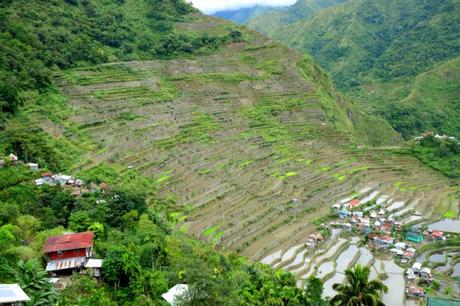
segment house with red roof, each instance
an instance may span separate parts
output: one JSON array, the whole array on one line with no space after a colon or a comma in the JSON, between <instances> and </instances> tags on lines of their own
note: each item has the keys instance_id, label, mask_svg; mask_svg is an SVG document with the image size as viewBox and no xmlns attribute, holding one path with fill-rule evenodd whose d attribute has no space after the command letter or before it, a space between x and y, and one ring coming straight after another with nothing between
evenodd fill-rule
<instances>
[{"instance_id":1,"label":"house with red roof","mask_svg":"<svg viewBox=\"0 0 460 306\"><path fill-rule=\"evenodd\" d=\"M445 239L444 237L444 233L441 231L433 230L429 230L427 236L428 239L433 240L441 240Z\"/></svg>"},{"instance_id":2,"label":"house with red roof","mask_svg":"<svg viewBox=\"0 0 460 306\"><path fill-rule=\"evenodd\" d=\"M360 205L361 203L362 202L358 199L354 199L350 201L347 206L348 206L349 210L350 209L354 208Z\"/></svg>"},{"instance_id":3,"label":"house with red roof","mask_svg":"<svg viewBox=\"0 0 460 306\"><path fill-rule=\"evenodd\" d=\"M82 232L84 233L66 234L59 236L53 236L48 238L44 246L44 252L48 260L46 271L56 274L62 274L72 272L72 271L82 269L89 258L93 258L94 234L91 232Z\"/></svg>"}]
</instances>

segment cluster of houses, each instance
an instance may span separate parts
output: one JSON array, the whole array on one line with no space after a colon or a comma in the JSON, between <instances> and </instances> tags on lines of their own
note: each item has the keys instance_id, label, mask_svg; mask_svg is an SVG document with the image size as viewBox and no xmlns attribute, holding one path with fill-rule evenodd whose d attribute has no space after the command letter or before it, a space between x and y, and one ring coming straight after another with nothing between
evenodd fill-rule
<instances>
[{"instance_id":1,"label":"cluster of houses","mask_svg":"<svg viewBox=\"0 0 460 306\"><path fill-rule=\"evenodd\" d=\"M15 154L12 153L7 156L8 157L0 158L0 168L4 167L7 161L8 162L12 164L17 164L22 163L19 159ZM31 170L36 171L40 170L39 169L39 165L36 163L26 163L26 167L27 165Z\"/></svg>"},{"instance_id":2,"label":"cluster of houses","mask_svg":"<svg viewBox=\"0 0 460 306\"><path fill-rule=\"evenodd\" d=\"M394 233L401 234L404 229L402 223L384 217L389 213L384 209L369 211L355 211L360 204L359 199L354 199L349 202L344 204L337 204L332 207L341 221L330 224L350 230L354 228L359 230L368 236L371 246L377 249L392 249L395 243L399 246L406 245L401 242L397 243L393 237ZM418 244L425 240L429 241L442 240L446 239L443 232L430 230L424 233L415 226L410 228L405 235L405 240ZM410 252L399 247L393 249L396 255L400 255L405 259L410 260L414 255L410 256Z\"/></svg>"},{"instance_id":3,"label":"cluster of houses","mask_svg":"<svg viewBox=\"0 0 460 306\"><path fill-rule=\"evenodd\" d=\"M320 234L312 234L308 236L306 241L305 244L306 246L310 248L314 248L317 244L323 241L324 241L324 237Z\"/></svg>"},{"instance_id":4,"label":"cluster of houses","mask_svg":"<svg viewBox=\"0 0 460 306\"><path fill-rule=\"evenodd\" d=\"M425 241L432 241L447 240L442 231L430 230L424 232L419 228L415 226L411 227L405 234L405 238L406 242L399 241L395 238L395 234L400 237L404 229L401 223L385 218L387 213L384 208L377 211L356 211L361 201L355 198L347 203L333 205L337 217L342 221L331 223L349 230L353 229L357 229L367 236L370 247L377 250L386 250L393 254L401 263L406 264L412 261L415 257L416 249L407 243L419 244ZM416 262L407 270L406 274L407 282L406 295L410 297L424 297L425 293L424 289L417 286L416 282L417 278L425 281L429 283L432 282L431 270L426 267L422 267L421 263Z\"/></svg>"},{"instance_id":5,"label":"cluster of houses","mask_svg":"<svg viewBox=\"0 0 460 306\"><path fill-rule=\"evenodd\" d=\"M44 185L55 186L59 185L64 186L70 186L81 187L85 184L82 180L73 178L73 177L69 175L59 174L54 174L51 172L46 172L42 173L41 178L35 180L35 184L38 186Z\"/></svg>"},{"instance_id":6,"label":"cluster of houses","mask_svg":"<svg viewBox=\"0 0 460 306\"><path fill-rule=\"evenodd\" d=\"M334 224L350 230L355 227L366 234L370 234L372 232L380 232L390 236L393 230L400 231L403 229L402 224L385 218L388 212L384 209L375 210L368 212L355 210L360 204L360 200L354 199L349 202L344 204L337 204L332 207L341 221L342 222Z\"/></svg>"},{"instance_id":7,"label":"cluster of houses","mask_svg":"<svg viewBox=\"0 0 460 306\"><path fill-rule=\"evenodd\" d=\"M34 181L37 186L41 186L46 185L51 186L55 186L59 185L66 189L71 190L72 196L77 197L81 196L85 192L84 188L84 184L83 180L75 178L69 175L61 174L54 174L51 172L44 172L39 179L37 179Z\"/></svg>"},{"instance_id":8,"label":"cluster of houses","mask_svg":"<svg viewBox=\"0 0 460 306\"><path fill-rule=\"evenodd\" d=\"M411 268L407 269L406 273L406 277L408 282L406 289L406 295L410 297L425 297L425 290L416 284L417 277L429 283L432 283L432 278L431 269L426 267L422 267L422 264L416 261Z\"/></svg>"},{"instance_id":9,"label":"cluster of houses","mask_svg":"<svg viewBox=\"0 0 460 306\"><path fill-rule=\"evenodd\" d=\"M440 140L444 140L457 141L457 138L452 136L435 134L432 132L427 132L425 133L424 133L419 136L414 137L414 140L419 141L421 141L427 137L432 136L436 139Z\"/></svg>"}]
</instances>

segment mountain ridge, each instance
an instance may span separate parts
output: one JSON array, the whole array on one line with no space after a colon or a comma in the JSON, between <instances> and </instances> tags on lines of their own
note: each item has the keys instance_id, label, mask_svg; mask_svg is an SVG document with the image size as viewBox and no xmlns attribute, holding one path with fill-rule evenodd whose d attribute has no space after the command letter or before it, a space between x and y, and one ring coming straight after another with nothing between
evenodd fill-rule
<instances>
[{"instance_id":1,"label":"mountain ridge","mask_svg":"<svg viewBox=\"0 0 460 306\"><path fill-rule=\"evenodd\" d=\"M284 23L274 27L266 22L273 17L266 15L261 15L248 22L249 26L266 32L272 37L304 52L311 53L320 66L328 72L338 88L365 109L380 115L388 120L406 139L425 131L421 127L443 133L451 133L457 137L460 131L443 128L442 124L425 125L422 119L415 119L411 127L400 128L400 122L404 119L386 115L405 112L402 101L408 93L404 88L406 83L413 84L416 76L458 56L459 50L458 2L448 0L439 2L399 0L397 1L351 1L321 10L313 16L304 18L294 23ZM450 100L450 106L456 105L455 100ZM447 124L452 126L451 119ZM396 89L390 88L392 83ZM375 91L381 95L376 96Z\"/></svg>"}]
</instances>

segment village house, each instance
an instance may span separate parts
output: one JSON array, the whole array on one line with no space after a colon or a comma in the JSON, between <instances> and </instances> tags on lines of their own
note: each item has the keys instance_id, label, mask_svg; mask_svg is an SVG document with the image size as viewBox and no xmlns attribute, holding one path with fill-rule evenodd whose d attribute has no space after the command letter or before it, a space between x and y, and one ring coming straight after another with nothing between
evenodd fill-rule
<instances>
[{"instance_id":1,"label":"village house","mask_svg":"<svg viewBox=\"0 0 460 306\"><path fill-rule=\"evenodd\" d=\"M79 188L83 186L84 184L82 180L73 178L72 176L61 174L54 174L51 172L44 172L39 179L35 180L35 184L38 186L46 185L53 186L60 185L64 187L75 187Z\"/></svg>"},{"instance_id":2,"label":"village house","mask_svg":"<svg viewBox=\"0 0 460 306\"><path fill-rule=\"evenodd\" d=\"M36 163L27 163L26 165L28 166L30 170L34 171L38 171L39 169L39 165Z\"/></svg>"},{"instance_id":3,"label":"village house","mask_svg":"<svg viewBox=\"0 0 460 306\"><path fill-rule=\"evenodd\" d=\"M6 306L14 306L23 305L23 303L26 303L30 301L30 299L27 295L18 284L0 284L0 304Z\"/></svg>"},{"instance_id":4,"label":"village house","mask_svg":"<svg viewBox=\"0 0 460 306\"><path fill-rule=\"evenodd\" d=\"M380 246L381 247L388 248L389 246L390 245L394 243L394 239L390 236L382 235L383 236L378 236L374 238L374 243Z\"/></svg>"},{"instance_id":5,"label":"village house","mask_svg":"<svg viewBox=\"0 0 460 306\"><path fill-rule=\"evenodd\" d=\"M370 234L368 233L372 232L372 228L369 223L362 223L362 222L358 224L358 229L366 234Z\"/></svg>"},{"instance_id":6,"label":"village house","mask_svg":"<svg viewBox=\"0 0 460 306\"><path fill-rule=\"evenodd\" d=\"M343 208L337 213L339 218L342 219L350 217L352 214L351 212L344 207L345 208Z\"/></svg>"},{"instance_id":7,"label":"village house","mask_svg":"<svg viewBox=\"0 0 460 306\"><path fill-rule=\"evenodd\" d=\"M389 220L385 220L381 226L380 225L380 230L386 232L390 233L392 231L394 223L393 222Z\"/></svg>"},{"instance_id":8,"label":"village house","mask_svg":"<svg viewBox=\"0 0 460 306\"><path fill-rule=\"evenodd\" d=\"M419 287L417 287L411 286L406 289L406 295L410 297L423 297L425 296L425 292L423 288Z\"/></svg>"},{"instance_id":9,"label":"village house","mask_svg":"<svg viewBox=\"0 0 460 306\"><path fill-rule=\"evenodd\" d=\"M50 272L53 275L66 274L70 274L74 271L82 270L88 259L93 258L93 242L94 234L91 232L83 232L85 233L69 234L49 237L46 242L44 248L44 252L48 260L46 271Z\"/></svg>"},{"instance_id":10,"label":"village house","mask_svg":"<svg viewBox=\"0 0 460 306\"><path fill-rule=\"evenodd\" d=\"M312 234L308 236L306 241L305 244L306 246L311 248L315 247L317 243L324 241L324 237L320 234Z\"/></svg>"},{"instance_id":11,"label":"village house","mask_svg":"<svg viewBox=\"0 0 460 306\"><path fill-rule=\"evenodd\" d=\"M415 274L418 274L419 273L422 266L421 263L417 262L416 262L412 265L412 269Z\"/></svg>"},{"instance_id":12,"label":"village house","mask_svg":"<svg viewBox=\"0 0 460 306\"><path fill-rule=\"evenodd\" d=\"M392 248L391 250L390 248L390 252L391 252L399 256L401 256L405 253L401 250L396 248Z\"/></svg>"},{"instance_id":13,"label":"village house","mask_svg":"<svg viewBox=\"0 0 460 306\"><path fill-rule=\"evenodd\" d=\"M335 204L331 207L337 212L341 207L341 204Z\"/></svg>"},{"instance_id":14,"label":"village house","mask_svg":"<svg viewBox=\"0 0 460 306\"><path fill-rule=\"evenodd\" d=\"M35 184L38 186L45 185L54 185L53 176L54 175L50 172L43 172L40 179L35 180Z\"/></svg>"},{"instance_id":15,"label":"village house","mask_svg":"<svg viewBox=\"0 0 460 306\"><path fill-rule=\"evenodd\" d=\"M427 234L426 238L431 241L436 240L445 240L444 233L441 231L433 230L429 230L427 233Z\"/></svg>"},{"instance_id":16,"label":"village house","mask_svg":"<svg viewBox=\"0 0 460 306\"><path fill-rule=\"evenodd\" d=\"M407 250L403 253L403 256L402 254L403 259L406 259L407 261L412 259L415 255L415 252L411 252Z\"/></svg>"},{"instance_id":17,"label":"village house","mask_svg":"<svg viewBox=\"0 0 460 306\"><path fill-rule=\"evenodd\" d=\"M424 267L422 268L421 268L419 273L421 278L430 282L432 281L432 278L431 269Z\"/></svg>"},{"instance_id":18,"label":"village house","mask_svg":"<svg viewBox=\"0 0 460 306\"><path fill-rule=\"evenodd\" d=\"M349 203L345 205L348 209L352 209L359 206L361 203L362 202L358 199L354 199L349 202Z\"/></svg>"},{"instance_id":19,"label":"village house","mask_svg":"<svg viewBox=\"0 0 460 306\"><path fill-rule=\"evenodd\" d=\"M19 161L19 158L14 154L9 154L8 159L10 162L15 163Z\"/></svg>"},{"instance_id":20,"label":"village house","mask_svg":"<svg viewBox=\"0 0 460 306\"><path fill-rule=\"evenodd\" d=\"M422 242L424 239L424 235L417 231L409 231L406 235L406 240L413 242L418 243Z\"/></svg>"}]
</instances>

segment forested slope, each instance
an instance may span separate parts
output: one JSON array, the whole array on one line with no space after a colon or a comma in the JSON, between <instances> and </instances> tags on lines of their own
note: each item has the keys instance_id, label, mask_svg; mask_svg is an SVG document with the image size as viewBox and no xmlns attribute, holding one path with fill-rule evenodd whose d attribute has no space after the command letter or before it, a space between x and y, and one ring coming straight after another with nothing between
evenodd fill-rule
<instances>
[{"instance_id":1,"label":"forested slope","mask_svg":"<svg viewBox=\"0 0 460 306\"><path fill-rule=\"evenodd\" d=\"M397 119L397 115L406 113L407 102L403 101L417 85L414 79L419 75L432 69L441 64L452 65L448 61L457 57L460 52L459 36L460 30L460 2L451 0L435 1L428 0L418 1L407 0L375 1L357 0L323 9L313 16L304 18L292 24L285 22L275 29L266 23L272 18L269 14L260 16L249 22L250 26L257 29L265 29L273 37L305 52L312 54L315 59L331 76L338 88L358 102L365 108L386 117L405 137L410 137L425 129L460 135L460 130L449 128L455 125L451 117L446 117L443 123L426 123L423 116L413 115L411 121L405 123L405 127L401 128L401 122L408 118L403 115ZM440 110L447 114L453 109L458 113L457 95L449 94L451 87L447 83L445 89L439 83L435 91L446 91L435 104L433 100L428 109L426 102L416 110L417 114L428 110L436 114ZM451 70L450 80L460 78L457 71ZM420 77L426 80L432 74L428 73Z\"/></svg>"},{"instance_id":2,"label":"forested slope","mask_svg":"<svg viewBox=\"0 0 460 306\"><path fill-rule=\"evenodd\" d=\"M24 1L1 2L2 61L7 67L0 85L2 90L3 123L0 132L0 156L5 157L14 152L22 162L38 162L42 170L72 174L85 182L80 194L66 188L34 185L41 173L31 171L22 163L5 162L0 169L0 282L19 282L36 303L67 305L162 305L161 294L178 283L188 283L192 289L191 305L258 305L281 304L306 305L320 301L321 283L314 279L306 290L297 288L295 276L245 259L238 254L257 260L277 249L288 248L303 241L308 234L326 230L319 225L330 210L330 204L370 186L413 204L428 217L442 215L451 205L456 188L455 183L422 166L417 160L397 150L368 146L400 144L401 138L384 120L367 115L338 93L325 73L309 58L246 28L198 13L181 0ZM69 231L95 231L95 255L105 259L101 283L80 275L74 276L65 290L54 293L44 271L45 261L42 248L47 237ZM38 67L40 74L31 74Z\"/></svg>"}]
</instances>

